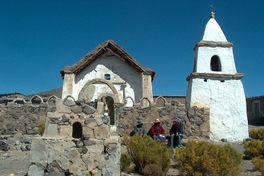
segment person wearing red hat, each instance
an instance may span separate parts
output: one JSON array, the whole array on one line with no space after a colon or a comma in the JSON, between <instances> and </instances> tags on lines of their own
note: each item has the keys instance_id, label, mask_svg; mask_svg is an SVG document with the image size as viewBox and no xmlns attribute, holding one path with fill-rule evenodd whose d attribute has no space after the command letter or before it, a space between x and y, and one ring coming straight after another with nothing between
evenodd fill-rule
<instances>
[{"instance_id":1,"label":"person wearing red hat","mask_svg":"<svg viewBox=\"0 0 264 176\"><path fill-rule=\"evenodd\" d=\"M160 141L165 143L166 141L165 132L164 128L160 125L160 121L159 119L155 119L154 124L151 128L149 132L150 132L150 136L155 140L160 140Z\"/></svg>"}]
</instances>

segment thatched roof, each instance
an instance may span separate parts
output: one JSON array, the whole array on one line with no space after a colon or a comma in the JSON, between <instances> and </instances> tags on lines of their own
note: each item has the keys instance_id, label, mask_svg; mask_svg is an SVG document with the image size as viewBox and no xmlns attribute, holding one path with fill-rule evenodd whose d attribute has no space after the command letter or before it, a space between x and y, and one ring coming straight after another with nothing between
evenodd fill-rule
<instances>
[{"instance_id":1,"label":"thatched roof","mask_svg":"<svg viewBox=\"0 0 264 176\"><path fill-rule=\"evenodd\" d=\"M152 76L152 80L154 79L155 73L152 69L146 68L142 66L130 55L122 48L112 40L107 40L98 46L92 51L86 55L79 61L72 66L67 66L63 68L60 72L61 72L61 75L64 79L64 74L66 73L70 74L75 73L73 74L78 74L84 70L87 67L94 61L98 58L103 56L106 51L110 52L118 58L128 64L138 72Z\"/></svg>"}]
</instances>

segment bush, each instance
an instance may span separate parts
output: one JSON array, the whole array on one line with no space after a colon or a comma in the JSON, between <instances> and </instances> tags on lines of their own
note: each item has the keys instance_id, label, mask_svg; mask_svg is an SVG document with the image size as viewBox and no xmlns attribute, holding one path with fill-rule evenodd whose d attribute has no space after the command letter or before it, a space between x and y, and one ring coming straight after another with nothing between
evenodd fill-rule
<instances>
[{"instance_id":1,"label":"bush","mask_svg":"<svg viewBox=\"0 0 264 176\"><path fill-rule=\"evenodd\" d=\"M253 140L244 142L245 154L247 156L252 159L252 163L254 164L254 169L260 171L263 176L264 174L264 130L263 128L261 129L254 129L250 130L249 135L252 139Z\"/></svg>"},{"instance_id":2,"label":"bush","mask_svg":"<svg viewBox=\"0 0 264 176\"><path fill-rule=\"evenodd\" d=\"M252 159L253 158L257 157L263 159L264 159L264 142L259 140L253 139L254 140L244 142L245 154L247 156Z\"/></svg>"},{"instance_id":3,"label":"bush","mask_svg":"<svg viewBox=\"0 0 264 176\"><path fill-rule=\"evenodd\" d=\"M160 165L156 164L149 164L147 165L146 165L142 171L143 175L146 176L163 176L164 174Z\"/></svg>"},{"instance_id":4,"label":"bush","mask_svg":"<svg viewBox=\"0 0 264 176\"><path fill-rule=\"evenodd\" d=\"M181 148L177 149L175 155L175 159L178 164L179 170L189 176L200 176L204 175L217 176L223 176L230 175L235 176L241 174L241 170L240 165L242 161L242 155L229 145L218 145L207 142L202 141L204 142L189 141L186 148Z\"/></svg>"},{"instance_id":5,"label":"bush","mask_svg":"<svg viewBox=\"0 0 264 176\"><path fill-rule=\"evenodd\" d=\"M253 158L252 160L252 164L253 163L255 167L254 168L255 170L259 170L263 176L264 174L264 160L256 157L257 158Z\"/></svg>"},{"instance_id":6,"label":"bush","mask_svg":"<svg viewBox=\"0 0 264 176\"><path fill-rule=\"evenodd\" d=\"M260 128L262 129L254 129L250 130L249 135L251 138L260 140L264 141L264 128Z\"/></svg>"},{"instance_id":7,"label":"bush","mask_svg":"<svg viewBox=\"0 0 264 176\"><path fill-rule=\"evenodd\" d=\"M38 129L39 127L39 134L42 136L44 133L45 129L45 125L46 124L43 123L39 124Z\"/></svg>"},{"instance_id":8,"label":"bush","mask_svg":"<svg viewBox=\"0 0 264 176\"><path fill-rule=\"evenodd\" d=\"M141 135L135 135L131 137L129 136L125 136L125 142L127 146L127 150L131 158L131 160L135 165L135 170L141 174L143 174L148 175L150 170L153 166L157 165L161 168L157 169L157 173L152 173L156 171L152 171L151 175L155 175L160 174L160 170L164 173L167 171L170 165L170 161L172 154L172 150L168 149L164 144L154 141L150 136L146 136L142 137Z\"/></svg>"},{"instance_id":9,"label":"bush","mask_svg":"<svg viewBox=\"0 0 264 176\"><path fill-rule=\"evenodd\" d=\"M126 152L122 153L121 154L120 163L120 167L121 171L127 171L131 163L131 160L130 155Z\"/></svg>"}]
</instances>

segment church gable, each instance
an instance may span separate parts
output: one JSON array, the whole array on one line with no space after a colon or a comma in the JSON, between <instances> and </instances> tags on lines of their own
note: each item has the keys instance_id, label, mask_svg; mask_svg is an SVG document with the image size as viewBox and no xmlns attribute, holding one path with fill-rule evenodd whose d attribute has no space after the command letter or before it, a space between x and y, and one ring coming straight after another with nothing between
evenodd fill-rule
<instances>
[{"instance_id":1,"label":"church gable","mask_svg":"<svg viewBox=\"0 0 264 176\"><path fill-rule=\"evenodd\" d=\"M131 56L122 48L118 45L112 40L108 40L101 44L79 61L72 66L68 66L64 68L60 71L63 78L65 73L78 75L80 73L96 60L99 58L105 58L114 56L127 64L139 73L147 74L152 76L152 80L154 79L155 73L152 69L145 68L142 66Z\"/></svg>"},{"instance_id":2,"label":"church gable","mask_svg":"<svg viewBox=\"0 0 264 176\"><path fill-rule=\"evenodd\" d=\"M139 72L126 63L121 60L111 53L107 51L104 54L99 57L81 72L77 75L75 77L75 82L77 83L80 81L89 81L92 79L96 79L100 78L101 79L108 80L114 83L119 82L126 82L131 85L136 84L141 84L140 79L141 81L141 72Z\"/></svg>"}]
</instances>

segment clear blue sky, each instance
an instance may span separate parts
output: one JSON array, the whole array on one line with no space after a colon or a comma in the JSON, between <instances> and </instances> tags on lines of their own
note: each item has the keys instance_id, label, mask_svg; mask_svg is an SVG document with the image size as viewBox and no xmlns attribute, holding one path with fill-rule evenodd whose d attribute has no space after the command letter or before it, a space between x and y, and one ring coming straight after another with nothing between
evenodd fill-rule
<instances>
[{"instance_id":1,"label":"clear blue sky","mask_svg":"<svg viewBox=\"0 0 264 176\"><path fill-rule=\"evenodd\" d=\"M105 40L112 39L137 60L142 66L150 68L156 71L156 76L153 82L153 95L186 95L188 83L185 78L192 72L194 55L193 47L199 42L211 11L209 5L214 4L216 20L221 27L228 41L234 44L234 53L237 72L245 74L242 80L246 96L255 96L264 95L264 0L248 0L230 1L226 0L210 1L204 0L200 1L186 0L0 0L0 76L0 94L18 92L27 95L62 87L63 81L60 75L60 70L64 67L75 63Z\"/></svg>"}]
</instances>

